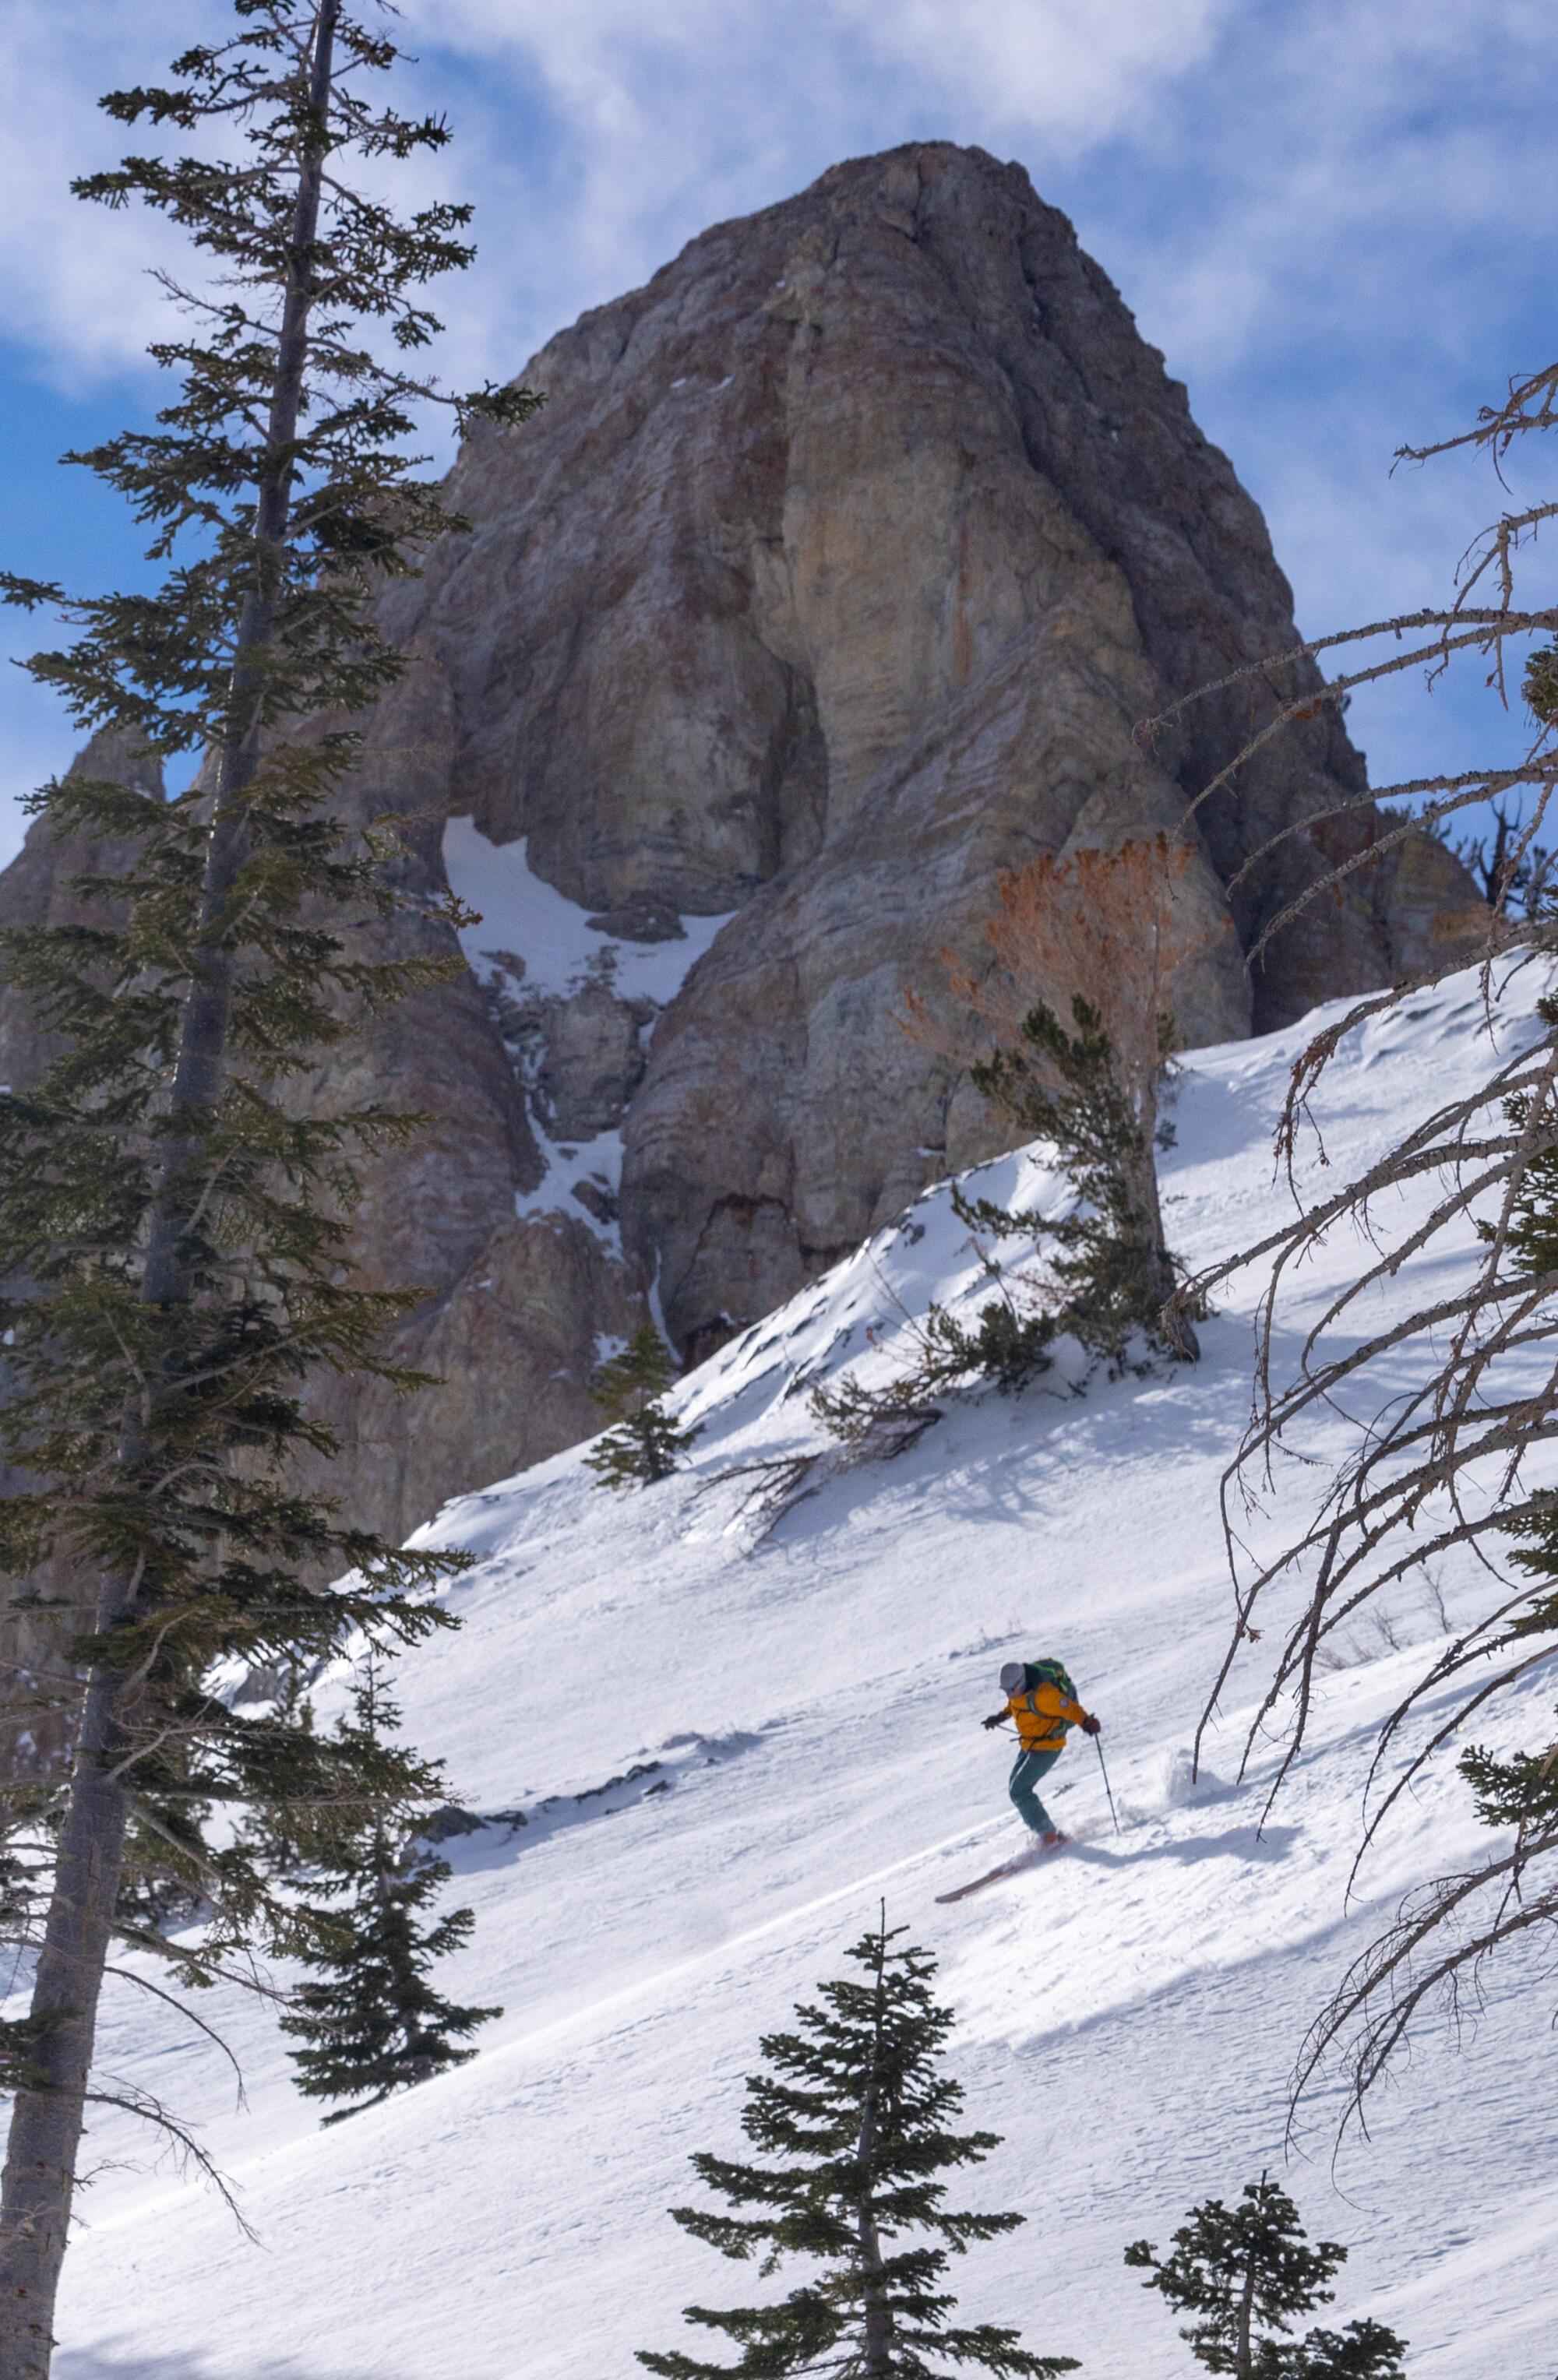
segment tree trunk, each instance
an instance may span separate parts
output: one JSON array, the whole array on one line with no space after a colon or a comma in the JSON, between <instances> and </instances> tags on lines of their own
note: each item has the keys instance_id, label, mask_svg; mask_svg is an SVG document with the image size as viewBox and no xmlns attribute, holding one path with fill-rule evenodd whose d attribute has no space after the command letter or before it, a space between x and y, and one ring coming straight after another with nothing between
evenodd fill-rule
<instances>
[{"instance_id":1,"label":"tree trunk","mask_svg":"<svg viewBox=\"0 0 1558 2380\"><path fill-rule=\"evenodd\" d=\"M877 1939L875 2023L870 2076L864 2095L857 2155L860 2180L856 2216L861 2268L865 2280L864 2360L860 2368L865 2380L890 2380L895 2339L893 2313L881 2287L883 2261L874 2207L872 2168L878 2131L878 2097L882 2029L885 1997L886 1919L883 1906L881 1933Z\"/></svg>"},{"instance_id":2,"label":"tree trunk","mask_svg":"<svg viewBox=\"0 0 1558 2380\"><path fill-rule=\"evenodd\" d=\"M1235 2380L1251 2380L1253 2366L1252 2339L1252 2322L1256 2276L1254 2250L1250 2251L1237 2313L1235 2366Z\"/></svg>"},{"instance_id":3,"label":"tree trunk","mask_svg":"<svg viewBox=\"0 0 1558 2380\"><path fill-rule=\"evenodd\" d=\"M30 2011L38 2029L33 2076L15 2095L0 2203L0 2380L48 2380L58 2283L67 2241L100 1999L118 1893L130 1797L115 1768L126 1735L121 1681L101 1666L90 1673ZM190 1170L224 1087L235 964L225 917L247 843L241 799L259 766L262 656L274 630L275 573L263 569L263 547L281 548L289 528L297 429L305 373L338 0L318 0L309 67L312 133L302 148L266 442L270 461L258 484L254 530L262 551L261 586L245 601L235 645L228 734L224 743L203 874L198 961L181 1024L172 1098L176 1127L165 1145L150 1213L140 1294L146 1304L182 1305L189 1295L183 1245L194 1198ZM108 1634L135 1611L140 1578L117 1573L103 1581L97 1631ZM141 1451L140 1421L128 1418L119 1460L132 1473Z\"/></svg>"},{"instance_id":4,"label":"tree trunk","mask_svg":"<svg viewBox=\"0 0 1558 2380\"><path fill-rule=\"evenodd\" d=\"M870 2185L870 2162L876 2141L875 2085L867 2094L858 2149L862 2180L857 2213L857 2227L862 2272L866 2279L863 2373L867 2380L887 2380L892 2371L892 2352L895 2343L893 2314L880 2289L883 2263Z\"/></svg>"},{"instance_id":5,"label":"tree trunk","mask_svg":"<svg viewBox=\"0 0 1558 2380\"><path fill-rule=\"evenodd\" d=\"M1134 1208L1140 1220L1154 1320L1164 1342L1175 1356L1187 1362L1198 1362L1200 1353L1198 1337L1187 1316L1169 1309L1178 1285L1166 1248L1155 1159L1156 1104L1153 1100L1144 1135L1145 1148L1141 1163L1132 1169L1131 1196Z\"/></svg>"},{"instance_id":6,"label":"tree trunk","mask_svg":"<svg viewBox=\"0 0 1558 2380\"><path fill-rule=\"evenodd\" d=\"M119 1885L127 1815L127 1793L110 1770L116 1728L115 1682L99 1670L87 1686L74 1778L61 1832L54 1884L30 2007L40 2033L31 2058L34 2079L17 2094L9 2132L0 2222L0 2368L6 2380L46 2380L50 2362L55 2301L67 2238L93 2047L96 2010ZM128 1603L116 1578L105 1583L98 1624L112 1628Z\"/></svg>"}]
</instances>

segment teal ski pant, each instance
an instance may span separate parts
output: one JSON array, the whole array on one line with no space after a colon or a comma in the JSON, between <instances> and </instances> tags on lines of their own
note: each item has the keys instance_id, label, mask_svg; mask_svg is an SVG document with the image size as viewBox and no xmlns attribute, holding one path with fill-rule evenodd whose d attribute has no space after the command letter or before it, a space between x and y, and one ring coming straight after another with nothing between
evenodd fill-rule
<instances>
[{"instance_id":1,"label":"teal ski pant","mask_svg":"<svg viewBox=\"0 0 1558 2380\"><path fill-rule=\"evenodd\" d=\"M1063 1746L1053 1750L1019 1752L1009 1779L1009 1796L1029 1828L1039 1836L1054 1830L1054 1822L1038 1797L1036 1787L1060 1758Z\"/></svg>"}]
</instances>

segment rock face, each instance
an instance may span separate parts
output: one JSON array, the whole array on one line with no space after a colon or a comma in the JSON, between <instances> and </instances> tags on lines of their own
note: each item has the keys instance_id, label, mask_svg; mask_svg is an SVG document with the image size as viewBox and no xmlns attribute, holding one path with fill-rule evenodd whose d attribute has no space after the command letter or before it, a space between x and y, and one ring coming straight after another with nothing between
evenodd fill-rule
<instances>
[{"instance_id":1,"label":"rock face","mask_svg":"<svg viewBox=\"0 0 1558 2380\"><path fill-rule=\"evenodd\" d=\"M431 1112L428 1143L371 1183L361 1235L368 1271L427 1289L406 1351L446 1378L413 1407L341 1401L354 1507L382 1527L409 1527L447 1494L534 1461L592 1426L585 1387L600 1338L625 1333L648 1292L684 1354L699 1354L787 1294L938 1175L994 1146L980 1103L892 1022L907 985L934 983L940 945L977 957L998 872L1032 856L1176 826L1252 725L1250 688L1200 702L1147 748L1136 724L1244 662L1293 643L1292 602L1258 513L1104 276L1017 167L941 143L842 164L791 201L706 233L644 288L582 318L525 370L547 407L522 430L474 435L451 475L450 502L473 523L384 605L415 665L376 712L354 798L407 819L412 889L452 876L487 921L463 937L473 970L378 1027L353 1086ZM1418 841L1282 938L1251 984L1242 956L1274 907L1327 861L1369 841L1364 769L1330 709L1275 742L1191 827L1198 856L1185 896L1222 934L1175 990L1190 1041L1233 1036L1406 973L1474 912L1471 885L1439 846ZM11 916L52 900L58 860L30 844L0 894ZM1288 834L1232 897L1224 889L1247 858Z\"/></svg>"},{"instance_id":2,"label":"rock face","mask_svg":"<svg viewBox=\"0 0 1558 2380\"><path fill-rule=\"evenodd\" d=\"M0 874L0 931L36 923L63 928L91 923L94 913L76 887L79 877L116 878L122 874L130 857L126 846L105 838L61 838L39 821L30 830L22 853ZM0 1085L22 1087L36 1080L55 1047L29 1003L12 994L0 992ZM73 765L80 773L157 795L163 790L160 767L111 731L94 736Z\"/></svg>"}]
</instances>

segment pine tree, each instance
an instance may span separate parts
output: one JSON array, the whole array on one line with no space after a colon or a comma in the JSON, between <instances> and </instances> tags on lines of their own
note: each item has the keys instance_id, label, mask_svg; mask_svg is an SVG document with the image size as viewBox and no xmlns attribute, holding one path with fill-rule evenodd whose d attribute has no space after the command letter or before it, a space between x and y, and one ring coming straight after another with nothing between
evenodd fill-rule
<instances>
[{"instance_id":1,"label":"pine tree","mask_svg":"<svg viewBox=\"0 0 1558 2380\"><path fill-rule=\"evenodd\" d=\"M444 126L371 105L370 85L396 63L395 46L337 0L236 0L232 38L184 53L168 85L109 94L108 115L193 152L136 155L74 186L85 200L161 210L211 265L212 291L180 292L188 332L152 349L179 385L155 424L75 456L128 500L166 573L153 593L75 599L45 582L0 577L8 601L62 613L76 639L27 663L85 728L111 728L159 763L203 752L201 774L176 796L75 771L38 801L59 837L117 842L131 854L124 874L76 885L103 923L10 933L3 963L59 1052L33 1089L0 1096L0 1217L8 1396L0 1454L38 1485L0 1503L0 1571L21 1580L53 1561L94 1583L95 1627L74 1649L86 1675L71 1774L39 1847L54 1868L29 2018L6 2036L15 2095L0 2215L0 2366L10 2380L44 2380L85 2107L113 2094L91 2073L97 2004L116 1929L201 1980L230 1951L285 1935L289 1912L233 1811L281 1802L359 1825L367 1803L393 1806L401 1785L380 1766L365 1778L356 1746L236 1706L213 1686L222 1669L327 1661L359 1633L381 1645L411 1642L443 1621L423 1592L454 1564L439 1554L395 1551L290 1484L288 1457L335 1449L304 1401L313 1375L370 1370L402 1390L417 1381L380 1354L383 1330L416 1300L351 1285L347 1238L358 1149L416 1123L374 1111L300 1111L299 1087L327 1079L366 1010L450 973L456 958L376 959L373 929L397 907L391 844L332 809L361 742L351 723L402 669L376 620L376 599L453 521L405 451L415 405L452 401L462 422L517 423L533 402L517 390L449 400L407 368L440 326L420 299L428 281L469 261L466 208L434 200L400 221L379 197L386 172L444 144ZM196 1948L119 1914L121 1881L155 1873L198 1895L208 1923Z\"/></svg>"},{"instance_id":2,"label":"pine tree","mask_svg":"<svg viewBox=\"0 0 1558 2380\"><path fill-rule=\"evenodd\" d=\"M1493 1828L1517 1828L1530 1848L1551 1849L1558 1844L1558 1742L1557 1739L1539 1752L1518 1752L1502 1758L1480 1747L1471 1747L1462 1755L1458 1767L1472 1787L1483 1822Z\"/></svg>"},{"instance_id":3,"label":"pine tree","mask_svg":"<svg viewBox=\"0 0 1558 2380\"><path fill-rule=\"evenodd\" d=\"M1069 1031L1046 1002L1037 1002L1021 1020L1018 1040L969 1068L972 1083L1028 1136L1052 1148L1078 1200L1074 1213L1059 1218L1005 1210L986 1200L956 1199L962 1219L1003 1236L1024 1234L1053 1250L1051 1269L1065 1295L1058 1325L1072 1331L1089 1352L1117 1366L1125 1361L1132 1340L1140 1337L1184 1360L1194 1360L1199 1351L1189 1321L1170 1305L1179 1282L1176 1263L1163 1243L1153 1135L1136 1111L1100 1011L1078 993L1072 1000Z\"/></svg>"},{"instance_id":4,"label":"pine tree","mask_svg":"<svg viewBox=\"0 0 1558 2380\"><path fill-rule=\"evenodd\" d=\"M983 928L987 953L977 969L949 948L940 953L953 1002L968 1014L954 1027L912 989L900 1023L911 1038L959 1066L1025 1137L1047 1141L1078 1196L1078 1212L1058 1222L979 1202L968 1219L1001 1237L1024 1235L1056 1252L1051 1268L1067 1295L1058 1324L1116 1368L1140 1336L1182 1361L1199 1354L1176 1263L1165 1247L1156 1170L1157 1152L1173 1142L1161 1112L1170 1052L1176 1039L1172 1000L1178 977L1230 930L1198 894L1196 854L1190 841L1161 833L1117 846L1041 857L998 879L999 908Z\"/></svg>"},{"instance_id":5,"label":"pine tree","mask_svg":"<svg viewBox=\"0 0 1558 2380\"><path fill-rule=\"evenodd\" d=\"M1333 2241L1308 2242L1294 2202L1265 2176L1245 2187L1239 2205L1232 2208L1213 2198L1192 2210L1187 2223L1173 2235L1172 2252L1161 2260L1150 2241L1138 2240L1125 2251L1126 2265L1150 2272L1146 2287L1158 2289L1175 2310L1197 2317L1181 2334L1204 2370L1240 2380L1400 2380L1405 2345L1394 2333L1369 2320L1353 2323L1341 2334L1315 2328L1295 2342L1284 2337L1294 2319L1333 2298L1330 2281L1347 2257L1347 2249Z\"/></svg>"},{"instance_id":6,"label":"pine tree","mask_svg":"<svg viewBox=\"0 0 1558 2380\"><path fill-rule=\"evenodd\" d=\"M1458 1767L1473 1787L1481 1816L1490 1827L1518 1828L1521 1858L1558 1847L1558 1745L1557 1741L1534 1753L1521 1752L1503 1760L1480 1746L1463 1753ZM1516 1542L1514 1564L1538 1584L1498 1640L1523 1666L1558 1641L1558 1496L1540 1491L1530 1499L1532 1510L1507 1532ZM1558 1273L1558 1148L1540 1145L1528 1160L1502 1230L1514 1274L1526 1284L1542 1285ZM1558 676L1558 651L1550 647L1528 666L1528 679L1540 664L1539 691L1551 703L1552 683ZM1515 1098L1505 1105L1506 1123L1522 1133L1533 1124L1531 1100ZM1558 1027L1558 1001L1549 996L1537 1003L1539 1015L1551 1031ZM1558 910L1558 899L1545 894L1532 904L1540 916ZM1499 1238L1498 1228L1484 1220L1477 1227L1485 1245ZM1549 1908L1558 1903L1558 1891L1545 1886L1542 1896Z\"/></svg>"},{"instance_id":7,"label":"pine tree","mask_svg":"<svg viewBox=\"0 0 1558 2380\"><path fill-rule=\"evenodd\" d=\"M639 2352L639 2361L665 2380L784 2380L784 2375L827 2371L848 2380L941 2380L952 2364L1038 2380L1077 2368L1073 2359L1040 2357L1022 2348L1016 2329L992 2324L959 2328L947 2321L956 2301L941 2283L951 2255L1017 2228L1025 2218L1016 2214L979 2215L947 2211L942 2173L982 2160L999 2143L995 2134L950 2130L965 2094L940 2068L940 2053L954 2019L931 1995L935 1961L918 1948L893 1949L903 1929L887 1929L885 1915L847 1954L865 1974L822 1985L818 2005L797 2005L795 2028L761 2042L769 2070L749 2079L743 2131L765 2162L745 2164L701 2152L691 2160L700 2179L738 2211L725 2215L687 2207L671 2210L682 2227L736 2262L761 2256L764 2273L792 2256L817 2269L778 2304L718 2311L690 2305L687 2320L724 2336L740 2352L735 2363L712 2363L682 2352ZM930 2236L916 2244L894 2244L915 2232Z\"/></svg>"},{"instance_id":8,"label":"pine tree","mask_svg":"<svg viewBox=\"0 0 1558 2380\"><path fill-rule=\"evenodd\" d=\"M420 1914L453 1875L449 1864L409 1841L397 1846L381 1825L364 1846L359 1864L343 1886L353 1897L344 1909L314 1910L314 1939L306 1961L331 1980L304 1983L294 1992L291 2013L280 2019L282 2032L310 2045L292 2053L303 2093L325 2099L355 2098L355 2104L323 2117L329 2125L477 2055L473 2047L456 2046L503 2009L457 2005L440 1995L428 1979L433 1962L465 1945L475 1924L471 1909L456 1909L420 1928Z\"/></svg>"},{"instance_id":9,"label":"pine tree","mask_svg":"<svg viewBox=\"0 0 1558 2380\"><path fill-rule=\"evenodd\" d=\"M461 2045L482 2023L503 2013L500 2007L463 2007L442 1997L428 1979L433 1963L464 1945L475 1924L469 1908L456 1909L422 1926L420 1914L452 1876L450 1865L429 1852L414 1831L394 1828L381 1804L355 1838L333 1829L323 1847L329 1864L309 1878L310 1898L296 1914L302 1962L320 1978L298 1985L280 2030L308 2046L292 2053L302 2093L315 2097L355 2101L323 2119L330 2125L476 2055ZM358 1738L361 1766L369 1768L399 1721L371 1666L340 1735ZM421 1764L418 1783L423 1815L441 1790L441 1775L432 1764Z\"/></svg>"},{"instance_id":10,"label":"pine tree","mask_svg":"<svg viewBox=\"0 0 1558 2380\"><path fill-rule=\"evenodd\" d=\"M584 1456L586 1463L599 1475L599 1485L611 1488L654 1484L673 1475L681 1456L701 1432L701 1427L679 1430L663 1401L676 1376L675 1361L654 1326L646 1323L636 1331L626 1349L599 1367L590 1393L612 1425Z\"/></svg>"},{"instance_id":11,"label":"pine tree","mask_svg":"<svg viewBox=\"0 0 1558 2380\"><path fill-rule=\"evenodd\" d=\"M1516 1846L1505 1872L1516 1888L1494 1925L1527 1925L1558 1911L1558 1886L1544 1879L1534 1889L1526 1877L1527 1863L1558 1850L1558 1735L1540 1748L1500 1756L1480 1744L1467 1748L1456 1765L1471 1787L1482 1822L1492 1829L1516 1829ZM1520 1668L1552 1652L1558 1630L1558 1497L1540 1492L1532 1499L1535 1511L1508 1532L1519 1541L1513 1562L1540 1585L1497 1641ZM1546 1165L1542 1188L1545 1232L1550 1245L1558 1244L1558 1167ZM1528 1257L1536 1256L1537 1220L1528 1213L1523 1218Z\"/></svg>"}]
</instances>

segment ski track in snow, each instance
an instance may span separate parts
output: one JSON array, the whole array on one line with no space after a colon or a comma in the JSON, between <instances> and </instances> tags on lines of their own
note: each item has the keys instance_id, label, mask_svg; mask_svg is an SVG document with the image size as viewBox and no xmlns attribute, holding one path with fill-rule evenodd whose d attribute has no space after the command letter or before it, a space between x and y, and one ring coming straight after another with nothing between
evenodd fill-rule
<instances>
[{"instance_id":1,"label":"ski track in snow","mask_svg":"<svg viewBox=\"0 0 1558 2380\"><path fill-rule=\"evenodd\" d=\"M1310 1742L1261 1831L1274 1741L1232 1780L1274 1629L1236 1670L1194 1787L1187 1753L1230 1620L1216 1488L1248 1407L1250 1281L1225 1298L1193 1372L966 1401L897 1461L832 1478L754 1546L731 1488L699 1489L723 1465L819 1444L804 1390L821 1367L889 1367L904 1315L982 1295L978 1259L941 1189L682 1384L679 1409L706 1427L688 1474L649 1493L603 1494L575 1451L449 1505L432 1532L483 1558L448 1594L467 1624L402 1665L408 1730L469 1810L550 1812L445 1844L478 1930L439 1981L458 1998L506 2003L470 2065L327 2132L298 2095L267 2012L234 1994L201 1998L243 2058L247 2108L215 2052L123 1984L105 2010L102 2063L197 2119L261 2238L250 2245L211 2192L145 2155L115 2119L92 2129L98 2169L67 2268L59 2380L631 2380L634 2348L676 2344L684 2302L738 2302L758 2284L673 2226L693 2148L732 2150L759 2037L827 1974L880 1905L940 1953L969 2119L1006 2137L964 2184L968 2203L1025 2211L1027 2228L957 2262L952 2277L967 2314L1018 2322L1030 2347L1080 2356L1090 2380L1173 2380L1188 2367L1172 2319L1121 2263L1127 2240L1166 2237L1193 2201L1272 2168L1292 2187L1312 2232L1350 2244L1335 2320L1369 2312L1405 2331L1421 2380L1553 2380L1558 2257L1548 1984L1517 1998L1513 1961L1460 2050L1431 2027L1333 2165L1334 2097L1317 2106L1284 2168L1287 2079L1306 2028L1343 1969L1411 1887L1489 1847L1448 1764L1405 1802L1346 1900L1373 1730L1442 1633L1427 1596L1403 1598L1393 1651L1362 1628L1324 1687ZM1270 1158L1272 1124L1309 1021L1187 1060L1165 1181L1170 1239L1195 1263L1252 1240L1285 1209ZM1061 1858L949 1909L933 1898L1016 1848L1004 1745L980 1730L1002 1658L1059 1651L1098 1710L1124 1832L1112 1833L1093 1748L1076 1737L1045 1791L1076 1842ZM1445 1097L1486 1061L1474 975L1369 1030L1333 1069L1321 1106L1333 1184L1399 1119ZM998 1199L1054 1196L1054 1180L1022 1154L983 1170L980 1187ZM1540 1674L1488 1736L1534 1740L1553 1695ZM1356 1252L1341 1241L1303 1273L1305 1314L1317 1312ZM1502 1033L1519 1033L1537 987L1528 974L1509 993ZM591 1789L656 1759L661 1768L603 1795ZM1461 1575L1442 1578L1453 1621Z\"/></svg>"}]
</instances>

